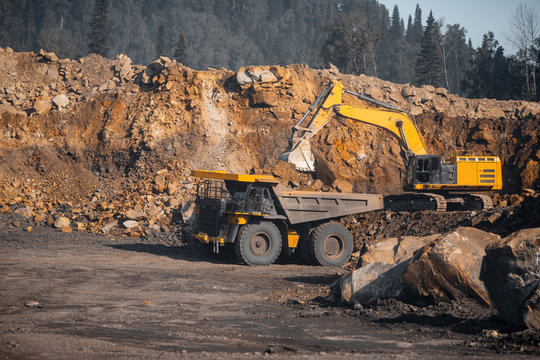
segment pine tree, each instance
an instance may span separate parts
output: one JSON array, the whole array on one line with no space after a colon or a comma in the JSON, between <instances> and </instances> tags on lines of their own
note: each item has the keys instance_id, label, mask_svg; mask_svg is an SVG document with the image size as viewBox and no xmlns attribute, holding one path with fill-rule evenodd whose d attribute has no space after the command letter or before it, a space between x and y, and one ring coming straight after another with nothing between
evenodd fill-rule
<instances>
[{"instance_id":1,"label":"pine tree","mask_svg":"<svg viewBox=\"0 0 540 360\"><path fill-rule=\"evenodd\" d=\"M430 12L421 42L421 50L417 60L415 70L417 83L421 85L426 84L437 86L440 84L441 76L441 58L439 49L441 40L439 25L434 18L431 11Z\"/></svg>"},{"instance_id":2,"label":"pine tree","mask_svg":"<svg viewBox=\"0 0 540 360\"><path fill-rule=\"evenodd\" d=\"M399 10L397 5L395 5L393 11L392 18L391 16L390 36L392 40L401 39L403 36L404 29L403 28L403 23L400 17Z\"/></svg>"},{"instance_id":3,"label":"pine tree","mask_svg":"<svg viewBox=\"0 0 540 360\"><path fill-rule=\"evenodd\" d=\"M467 75L467 80L464 84L468 91L469 97L483 98L481 97L501 99L504 100L522 97L521 89L519 85L520 81L516 67L518 65L514 59L505 57L503 49L495 38L493 32L489 32L483 36L482 45L474 51L473 59L471 63L471 68Z\"/></svg>"},{"instance_id":4,"label":"pine tree","mask_svg":"<svg viewBox=\"0 0 540 360\"><path fill-rule=\"evenodd\" d=\"M412 19L411 15L409 15L407 23L407 27L405 33L405 39L410 43L412 43L411 37L412 31L413 26Z\"/></svg>"},{"instance_id":5,"label":"pine tree","mask_svg":"<svg viewBox=\"0 0 540 360\"><path fill-rule=\"evenodd\" d=\"M162 23L158 28L157 39L155 47L156 57L158 58L161 56L165 56L165 29Z\"/></svg>"},{"instance_id":6,"label":"pine tree","mask_svg":"<svg viewBox=\"0 0 540 360\"><path fill-rule=\"evenodd\" d=\"M183 63L186 61L186 46L184 37L181 33L178 38L178 39L174 53L174 57L178 62Z\"/></svg>"},{"instance_id":7,"label":"pine tree","mask_svg":"<svg viewBox=\"0 0 540 360\"><path fill-rule=\"evenodd\" d=\"M422 12L419 5L417 4L415 11L415 15L412 28L412 31L410 35L410 42L413 43L420 43L421 40L423 35L422 16Z\"/></svg>"},{"instance_id":8,"label":"pine tree","mask_svg":"<svg viewBox=\"0 0 540 360\"><path fill-rule=\"evenodd\" d=\"M95 0L94 9L90 24L90 29L88 49L90 53L98 54L104 57L107 57L110 49L108 39L106 34L108 17L109 0Z\"/></svg>"}]
</instances>

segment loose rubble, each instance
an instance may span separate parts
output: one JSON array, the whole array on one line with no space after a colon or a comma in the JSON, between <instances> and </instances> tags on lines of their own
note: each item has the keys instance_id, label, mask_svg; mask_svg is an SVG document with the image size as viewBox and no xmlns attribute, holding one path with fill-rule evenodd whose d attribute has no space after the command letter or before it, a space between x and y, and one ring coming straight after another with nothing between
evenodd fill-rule
<instances>
[{"instance_id":1,"label":"loose rubble","mask_svg":"<svg viewBox=\"0 0 540 360\"><path fill-rule=\"evenodd\" d=\"M539 186L540 156L538 149L539 104L520 101L468 100L428 86L418 88L405 84L395 84L370 77L339 74L336 69L314 70L302 65L246 67L236 72L225 70L194 71L166 57L161 57L147 66L133 65L129 57L120 54L115 61L92 55L77 60L61 59L49 52L21 53L0 49L0 202L0 208L14 211L24 206L29 209L38 224L63 216L71 220L70 229L95 233L134 236L144 235L150 228L165 231L187 219L196 187L189 169L200 168L241 172L274 173L284 184L294 188L319 191L362 191L392 193L400 192L404 174L398 144L379 129L348 121L333 121L315 137L313 146L318 158L317 176L296 173L289 165L275 160L286 147L291 127L303 114L323 86L331 79L339 79L347 87L400 107L414 115L432 151L438 153L466 147L472 151L500 155L504 163L506 192L536 194ZM515 194L493 199L500 206L516 205L526 197ZM129 220L138 221L137 226L127 227L122 224Z\"/></svg>"}]
</instances>

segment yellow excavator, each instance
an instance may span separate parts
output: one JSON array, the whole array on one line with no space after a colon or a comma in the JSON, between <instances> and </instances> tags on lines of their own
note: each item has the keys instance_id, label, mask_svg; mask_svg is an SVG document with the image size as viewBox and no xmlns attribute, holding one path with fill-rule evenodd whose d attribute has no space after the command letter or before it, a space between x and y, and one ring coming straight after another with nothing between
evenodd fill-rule
<instances>
[{"instance_id":1,"label":"yellow excavator","mask_svg":"<svg viewBox=\"0 0 540 360\"><path fill-rule=\"evenodd\" d=\"M413 193L385 196L385 207L391 210L435 210L439 211L454 210L487 209L493 207L490 196L482 194L472 194L471 191L490 191L502 189L501 161L499 157L490 155L474 155L467 151L454 152L448 160L444 160L441 155L430 155L421 134L412 118L403 110L372 98L367 95L346 90L340 81L331 81L316 99L292 130L288 148L278 158L296 165L297 170L305 172L315 172L316 166L315 159L310 146L309 139L325 126L335 115L375 126L386 130L397 139L402 149L402 156L407 170L405 190ZM349 94L369 103L368 107L343 104L343 94Z\"/></svg>"}]
</instances>

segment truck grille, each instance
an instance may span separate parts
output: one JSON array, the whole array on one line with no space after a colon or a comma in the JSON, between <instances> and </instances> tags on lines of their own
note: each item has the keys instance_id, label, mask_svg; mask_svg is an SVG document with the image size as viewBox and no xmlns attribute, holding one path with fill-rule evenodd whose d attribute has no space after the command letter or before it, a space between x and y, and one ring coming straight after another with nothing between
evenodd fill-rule
<instances>
[{"instance_id":1,"label":"truck grille","mask_svg":"<svg viewBox=\"0 0 540 360\"><path fill-rule=\"evenodd\" d=\"M218 237L220 233L222 221L224 211L223 210L223 201L220 199L200 199L199 218L199 231L203 232L213 237Z\"/></svg>"}]
</instances>

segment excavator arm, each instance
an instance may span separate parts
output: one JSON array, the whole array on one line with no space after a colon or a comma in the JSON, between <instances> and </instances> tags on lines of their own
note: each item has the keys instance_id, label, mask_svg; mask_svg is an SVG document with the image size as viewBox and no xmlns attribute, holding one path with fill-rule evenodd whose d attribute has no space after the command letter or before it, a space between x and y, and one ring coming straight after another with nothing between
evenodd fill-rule
<instances>
[{"instance_id":1,"label":"excavator arm","mask_svg":"<svg viewBox=\"0 0 540 360\"><path fill-rule=\"evenodd\" d=\"M278 158L295 164L299 171L315 172L315 160L308 140L320 130L336 115L349 119L377 126L388 131L395 137L406 154L405 164L411 156L428 154L424 141L414 121L403 111L390 105L376 100L364 94L355 93L344 89L343 84L338 81L331 81L321 93L296 125L292 128L292 133L287 150ZM343 96L345 92L377 106L355 106L343 104Z\"/></svg>"}]
</instances>

